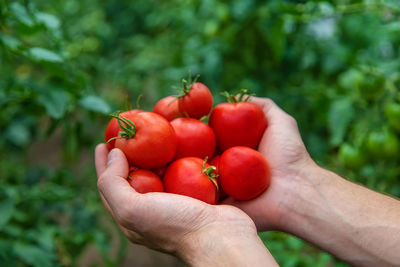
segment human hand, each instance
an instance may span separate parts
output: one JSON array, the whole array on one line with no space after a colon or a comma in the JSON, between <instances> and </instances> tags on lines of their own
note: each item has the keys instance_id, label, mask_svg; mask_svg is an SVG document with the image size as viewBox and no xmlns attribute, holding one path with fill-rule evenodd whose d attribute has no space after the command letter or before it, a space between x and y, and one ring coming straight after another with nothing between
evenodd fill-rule
<instances>
[{"instance_id":1,"label":"human hand","mask_svg":"<svg viewBox=\"0 0 400 267\"><path fill-rule=\"evenodd\" d=\"M128 175L128 163L123 153L118 149L114 149L109 154L105 144L101 144L96 148L95 157L99 191L104 204L120 228L132 243L144 245L150 248L179 256L190 265L237 266L256 266L266 262L275 262L258 237L254 223L246 214L234 207L226 205L213 206L189 197L165 193L153 193L141 194L136 192L129 184L126 179ZM253 255L252 259L242 257L242 253Z\"/></svg>"},{"instance_id":2,"label":"human hand","mask_svg":"<svg viewBox=\"0 0 400 267\"><path fill-rule=\"evenodd\" d=\"M256 104L262 108L268 120L268 126L263 136L258 149L265 157L270 165L271 177L271 182L269 188L257 198L249 201L239 201L229 198L222 203L233 205L245 211L254 221L259 231L272 230L281 230L284 228L286 211L285 207L288 202L295 187L296 182L298 182L302 172L306 171L317 166L310 157L301 139L295 119L286 113L275 104L272 100L265 98L252 97L251 102Z\"/></svg>"}]
</instances>

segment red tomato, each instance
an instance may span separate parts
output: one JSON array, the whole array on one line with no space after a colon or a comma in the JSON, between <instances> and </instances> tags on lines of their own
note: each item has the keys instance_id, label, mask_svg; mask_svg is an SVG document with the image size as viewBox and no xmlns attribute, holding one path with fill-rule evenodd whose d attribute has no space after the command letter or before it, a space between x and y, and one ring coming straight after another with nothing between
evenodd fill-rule
<instances>
[{"instance_id":1,"label":"red tomato","mask_svg":"<svg viewBox=\"0 0 400 267\"><path fill-rule=\"evenodd\" d=\"M217 188L213 181L212 175L208 176L207 172L204 172L203 164L203 160L195 157L187 157L174 161L167 169L164 179L165 188L166 192L188 196L205 202L209 204L216 204L216 196ZM204 167L209 169L209 165L205 162Z\"/></svg>"},{"instance_id":2,"label":"red tomato","mask_svg":"<svg viewBox=\"0 0 400 267\"><path fill-rule=\"evenodd\" d=\"M189 118L179 118L172 121L171 122L176 134L177 138L177 150L174 159L177 159L185 157L198 157L203 159L206 157L211 158L214 153L216 144L216 140L215 135L212 129L205 123L195 119Z\"/></svg>"},{"instance_id":3,"label":"red tomato","mask_svg":"<svg viewBox=\"0 0 400 267\"><path fill-rule=\"evenodd\" d=\"M224 152L221 157L219 167L221 184L224 191L230 196L238 200L249 200L255 198L268 188L270 181L270 170L267 161L262 154L248 147L233 147Z\"/></svg>"},{"instance_id":4,"label":"red tomato","mask_svg":"<svg viewBox=\"0 0 400 267\"><path fill-rule=\"evenodd\" d=\"M218 184L218 199L227 197L227 195L224 191L222 187L219 175L220 175L219 168L220 160L221 156L220 155L216 155L209 163L209 165L212 166L216 167L216 171L215 172L218 176L216 179L216 180Z\"/></svg>"},{"instance_id":5,"label":"red tomato","mask_svg":"<svg viewBox=\"0 0 400 267\"><path fill-rule=\"evenodd\" d=\"M157 102L153 109L153 112L158 114L162 116L168 120L168 121L172 121L174 119L181 117L181 113L179 111L178 101L176 96L170 96L163 98Z\"/></svg>"},{"instance_id":6,"label":"red tomato","mask_svg":"<svg viewBox=\"0 0 400 267\"><path fill-rule=\"evenodd\" d=\"M214 131L217 141L217 145L220 151L222 152L231 147L238 146L247 146L256 150L267 126L267 120L261 108L254 103L244 102L239 102L237 103L223 103L216 106L211 113L209 120L209 124Z\"/></svg>"},{"instance_id":7,"label":"red tomato","mask_svg":"<svg viewBox=\"0 0 400 267\"><path fill-rule=\"evenodd\" d=\"M189 117L199 119L209 114L212 108L213 103L213 99L212 95L210 91L204 84L200 83L194 83L189 89L183 88L184 96L179 97L178 101L179 109L180 113Z\"/></svg>"},{"instance_id":8,"label":"red tomato","mask_svg":"<svg viewBox=\"0 0 400 267\"><path fill-rule=\"evenodd\" d=\"M177 144L176 135L172 126L166 119L159 115L151 112L143 112L125 117L133 122L134 127L131 126L130 133L126 131L123 135L119 135L120 139L116 139L115 146L123 151L131 165L141 168L150 169L160 167L165 165L172 160L175 154Z\"/></svg>"},{"instance_id":9,"label":"red tomato","mask_svg":"<svg viewBox=\"0 0 400 267\"><path fill-rule=\"evenodd\" d=\"M112 118L108 124L105 130L104 138L108 149L110 150L114 148L115 146L115 140L111 140L110 142L106 142L110 139L118 136L120 130L121 130L119 126L116 118ZM133 115L144 111L137 109L133 109L135 110L130 110L119 114L120 118L122 116Z\"/></svg>"},{"instance_id":10,"label":"red tomato","mask_svg":"<svg viewBox=\"0 0 400 267\"><path fill-rule=\"evenodd\" d=\"M128 179L129 184L138 192L140 193L157 192L165 192L163 184L161 180L157 175L152 172L148 170L141 169L137 169L130 172Z\"/></svg>"}]
</instances>

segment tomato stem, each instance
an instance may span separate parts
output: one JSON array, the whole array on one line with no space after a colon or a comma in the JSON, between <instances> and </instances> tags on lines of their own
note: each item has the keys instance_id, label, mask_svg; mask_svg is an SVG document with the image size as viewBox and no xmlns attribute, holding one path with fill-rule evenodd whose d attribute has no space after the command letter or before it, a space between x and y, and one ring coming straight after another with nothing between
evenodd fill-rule
<instances>
[{"instance_id":1,"label":"tomato stem","mask_svg":"<svg viewBox=\"0 0 400 267\"><path fill-rule=\"evenodd\" d=\"M177 89L179 94L178 93L177 99L181 98L185 96L189 93L191 88L192 88L193 84L197 82L200 77L199 73L192 81L192 77L191 70L189 70L189 72L188 79L182 79L182 88L175 88Z\"/></svg>"},{"instance_id":2,"label":"tomato stem","mask_svg":"<svg viewBox=\"0 0 400 267\"><path fill-rule=\"evenodd\" d=\"M121 130L119 133L119 136L115 137L112 138L107 141L107 143L113 140L118 139L124 139L122 138L128 139L133 138L136 134L136 127L134 123L130 120L127 118L120 116L118 112L118 115L115 114L111 114L112 117L117 119L118 124Z\"/></svg>"},{"instance_id":3,"label":"tomato stem","mask_svg":"<svg viewBox=\"0 0 400 267\"><path fill-rule=\"evenodd\" d=\"M254 93L250 94L249 94L247 89L241 89L238 95L230 94L230 93L226 91L221 93L221 95L225 97L229 103L248 102L249 102L251 97L256 95Z\"/></svg>"},{"instance_id":4,"label":"tomato stem","mask_svg":"<svg viewBox=\"0 0 400 267\"><path fill-rule=\"evenodd\" d=\"M208 157L206 157L203 162L203 166L202 171L201 173L206 175L215 186L218 193L219 189L218 182L216 180L219 175L217 174L215 174L216 168L215 166L210 166L206 168L205 164L207 163Z\"/></svg>"}]
</instances>

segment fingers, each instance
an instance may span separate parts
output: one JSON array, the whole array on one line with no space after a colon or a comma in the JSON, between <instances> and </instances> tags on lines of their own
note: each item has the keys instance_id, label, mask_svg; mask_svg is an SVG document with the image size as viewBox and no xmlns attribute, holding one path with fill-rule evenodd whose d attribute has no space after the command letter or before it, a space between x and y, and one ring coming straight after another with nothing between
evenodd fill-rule
<instances>
[{"instance_id":1,"label":"fingers","mask_svg":"<svg viewBox=\"0 0 400 267\"><path fill-rule=\"evenodd\" d=\"M142 235L138 234L138 233L131 230L129 230L121 225L118 221L112 210L102 194L100 193L101 198L104 205L113 218L117 225L124 234L124 235L128 237L128 238L132 243L139 244L143 244L144 242Z\"/></svg>"},{"instance_id":2,"label":"fingers","mask_svg":"<svg viewBox=\"0 0 400 267\"><path fill-rule=\"evenodd\" d=\"M121 219L127 219L130 213L134 213L135 203L139 201L139 195L129 184L126 180L128 173L128 163L125 156L121 150L117 149L111 150L107 157L105 157L106 153L101 145L96 148L96 168L99 174L98 179L98 188L112 212L111 213L115 215L115 219L121 224Z\"/></svg>"},{"instance_id":3,"label":"fingers","mask_svg":"<svg viewBox=\"0 0 400 267\"><path fill-rule=\"evenodd\" d=\"M268 98L252 97L251 96L250 101L250 102L255 104L259 106L264 112L268 120L269 124L272 124L281 123L283 119L285 121L290 120L294 120L292 117L275 104L275 102Z\"/></svg>"}]
</instances>

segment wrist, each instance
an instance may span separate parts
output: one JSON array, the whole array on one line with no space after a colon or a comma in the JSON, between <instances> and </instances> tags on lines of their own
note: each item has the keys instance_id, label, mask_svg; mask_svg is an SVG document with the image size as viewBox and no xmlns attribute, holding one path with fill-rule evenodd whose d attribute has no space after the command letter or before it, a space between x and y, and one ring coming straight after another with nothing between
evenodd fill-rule
<instances>
[{"instance_id":1,"label":"wrist","mask_svg":"<svg viewBox=\"0 0 400 267\"><path fill-rule=\"evenodd\" d=\"M182 243L178 252L178 256L186 263L190 266L250 266L254 267L259 266L275 266L275 261L258 236L255 229L242 231L239 229L231 229L226 224L225 227L211 227L200 231L192 235L188 235ZM266 264L270 261L270 265Z\"/></svg>"},{"instance_id":2,"label":"wrist","mask_svg":"<svg viewBox=\"0 0 400 267\"><path fill-rule=\"evenodd\" d=\"M287 192L282 200L280 207L281 209L281 213L278 230L295 234L292 230L293 228L297 228L301 222L302 222L301 218L305 217L313 211L309 210L315 205L311 202L318 202L319 197L318 188L321 184L330 183L330 180L325 179L327 170L324 169L311 160L306 165L288 178L283 180L281 184L283 188L283 192ZM298 226L294 227L294 225Z\"/></svg>"}]
</instances>

